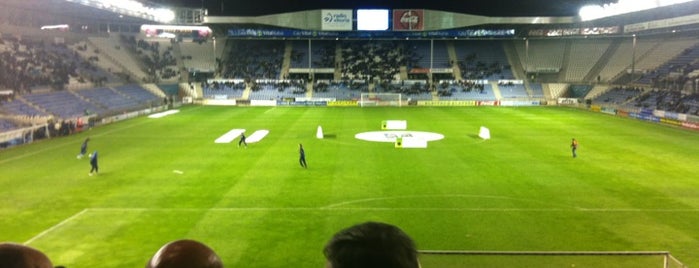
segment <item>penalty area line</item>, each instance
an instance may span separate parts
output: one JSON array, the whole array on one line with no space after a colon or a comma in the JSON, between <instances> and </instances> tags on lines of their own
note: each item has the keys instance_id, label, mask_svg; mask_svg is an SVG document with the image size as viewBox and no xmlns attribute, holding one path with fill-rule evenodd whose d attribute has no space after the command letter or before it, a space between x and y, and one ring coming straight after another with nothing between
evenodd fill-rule
<instances>
[{"instance_id":1,"label":"penalty area line","mask_svg":"<svg viewBox=\"0 0 699 268\"><path fill-rule=\"evenodd\" d=\"M30 244L38 239L55 230L61 227L71 221L79 217L83 214L87 212L89 209L83 209L83 210L67 218L55 225L45 230L28 240L22 243L26 245Z\"/></svg>"}]
</instances>

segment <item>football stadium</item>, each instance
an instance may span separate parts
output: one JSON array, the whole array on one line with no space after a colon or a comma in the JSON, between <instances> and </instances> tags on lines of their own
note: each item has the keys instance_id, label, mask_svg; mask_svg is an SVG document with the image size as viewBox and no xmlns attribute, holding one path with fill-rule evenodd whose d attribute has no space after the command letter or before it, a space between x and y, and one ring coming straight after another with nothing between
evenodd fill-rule
<instances>
[{"instance_id":1,"label":"football stadium","mask_svg":"<svg viewBox=\"0 0 699 268\"><path fill-rule=\"evenodd\" d=\"M445 6L312 6L299 10L251 15L223 14L223 1L217 2L221 10L210 10L204 5L182 5L184 1L8 0L0 2L0 267L7 267L6 245L19 245L42 252L54 267L183 267L156 265L172 241L195 240L209 248L207 259L226 267L331 267L326 245L342 229L368 221L395 225L413 240L421 267L699 267L699 83L699 1L590 1L574 15L528 16L473 14Z\"/></svg>"}]
</instances>

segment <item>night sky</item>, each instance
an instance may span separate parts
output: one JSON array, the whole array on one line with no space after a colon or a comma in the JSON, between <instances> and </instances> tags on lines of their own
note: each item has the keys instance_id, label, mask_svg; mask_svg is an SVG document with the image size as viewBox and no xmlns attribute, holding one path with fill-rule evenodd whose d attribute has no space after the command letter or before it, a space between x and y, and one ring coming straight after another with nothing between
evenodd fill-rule
<instances>
[{"instance_id":1,"label":"night sky","mask_svg":"<svg viewBox=\"0 0 699 268\"><path fill-rule=\"evenodd\" d=\"M203 7L209 10L209 15L216 16L222 15L233 16L255 16L318 9L345 9L368 8L387 8L392 9L399 8L428 9L489 16L576 16L579 8L586 4L599 4L617 2L613 0L461 0L457 1L453 0L376 0L372 1L366 0L348 0L344 1L332 0L157 0L156 2L173 5L199 8Z\"/></svg>"}]
</instances>

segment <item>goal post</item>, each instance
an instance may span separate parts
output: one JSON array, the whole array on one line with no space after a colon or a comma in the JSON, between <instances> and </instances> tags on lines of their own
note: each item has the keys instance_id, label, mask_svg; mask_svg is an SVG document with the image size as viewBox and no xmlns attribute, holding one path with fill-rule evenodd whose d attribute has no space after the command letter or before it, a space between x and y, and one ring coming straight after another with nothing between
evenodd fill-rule
<instances>
[{"instance_id":1,"label":"goal post","mask_svg":"<svg viewBox=\"0 0 699 268\"><path fill-rule=\"evenodd\" d=\"M359 103L360 107L387 106L393 106L402 107L402 93L361 93L361 97Z\"/></svg>"}]
</instances>

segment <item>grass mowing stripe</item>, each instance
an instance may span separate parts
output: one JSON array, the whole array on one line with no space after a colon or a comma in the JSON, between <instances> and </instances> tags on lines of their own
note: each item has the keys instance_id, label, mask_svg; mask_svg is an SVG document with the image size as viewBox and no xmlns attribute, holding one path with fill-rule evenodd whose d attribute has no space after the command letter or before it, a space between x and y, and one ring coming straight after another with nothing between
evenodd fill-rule
<instances>
[{"instance_id":1,"label":"grass mowing stripe","mask_svg":"<svg viewBox=\"0 0 699 268\"><path fill-rule=\"evenodd\" d=\"M99 127L86 134L98 135L90 145L102 153L99 176L87 177L88 163L74 159L84 134L51 140L0 151L3 161L37 150L41 151L20 161L0 162L0 219L0 240L26 240L87 207L89 211L31 242L63 265L73 267L140 267L167 240L181 238L199 239L214 247L228 266L263 267L323 267L321 247L336 230L361 221L372 220L396 223L414 237L421 249L495 250L667 250L690 266L699 262L694 250L699 247L699 233L693 223L699 221L696 175L699 171L699 135L695 132L565 108L498 108L406 107L401 108L231 107L184 107L177 115L147 120L139 118ZM408 120L408 130L438 132L446 138L429 144L428 149L398 150L391 145L356 140L355 133L380 129L381 120ZM270 129L268 137L246 149L212 143L214 139L232 128ZM298 143L304 143L310 168L306 171L298 166ZM580 140L579 158L572 159L568 145L573 136ZM484 142L476 137L480 125L491 128L492 139ZM315 139L317 125L321 125L328 138ZM124 132L117 129L137 124Z\"/></svg>"}]
</instances>

